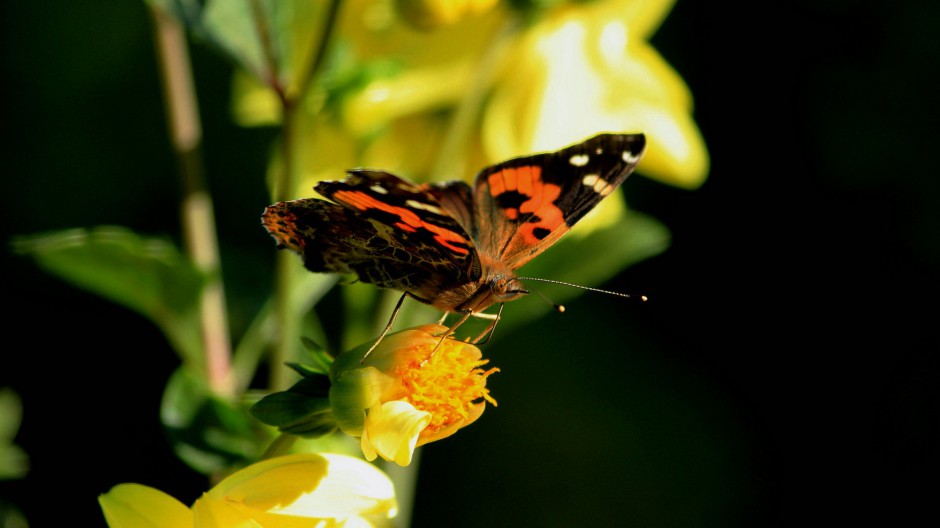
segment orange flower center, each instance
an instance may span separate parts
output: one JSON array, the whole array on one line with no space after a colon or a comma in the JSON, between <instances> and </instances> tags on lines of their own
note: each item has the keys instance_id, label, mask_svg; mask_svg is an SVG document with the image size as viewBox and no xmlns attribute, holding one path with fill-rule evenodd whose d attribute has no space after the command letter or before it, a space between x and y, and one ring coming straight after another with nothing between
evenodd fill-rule
<instances>
[{"instance_id":1,"label":"orange flower center","mask_svg":"<svg viewBox=\"0 0 940 528\"><path fill-rule=\"evenodd\" d=\"M499 368L481 369L490 361L477 359L474 346L448 338L430 355L434 347L415 347L409 350L409 360L400 362L395 373L402 381L404 395L402 399L412 404L416 409L428 412L433 416L430 423L420 435L429 436L444 428L466 421L470 415L471 408L482 400L497 405L486 387L486 380L492 373L499 372Z\"/></svg>"}]
</instances>

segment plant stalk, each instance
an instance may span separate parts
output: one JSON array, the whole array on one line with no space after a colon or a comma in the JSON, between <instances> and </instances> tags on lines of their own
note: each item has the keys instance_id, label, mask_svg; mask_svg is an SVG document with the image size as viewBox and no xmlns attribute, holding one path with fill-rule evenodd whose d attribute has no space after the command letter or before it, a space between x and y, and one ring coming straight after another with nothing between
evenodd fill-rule
<instances>
[{"instance_id":1,"label":"plant stalk","mask_svg":"<svg viewBox=\"0 0 940 528\"><path fill-rule=\"evenodd\" d=\"M296 91L291 91L289 86L281 86L276 68L279 60L264 30L268 26L259 20L258 27L266 47L266 56L269 62L271 88L277 92L282 105L281 165L274 191L274 201L291 200L295 183L295 176L299 165L298 124L304 100L317 75L322 69L325 63L328 47L336 26L341 1L332 0L326 10L324 24L312 63L304 76L295 83ZM278 331L275 344L269 358L269 389L274 390L283 390L289 385L287 377L289 371L284 367L284 363L292 360L299 345L300 314L293 313L296 303L291 302L297 263L296 256L281 251L277 256L275 284L275 313Z\"/></svg>"},{"instance_id":2,"label":"plant stalk","mask_svg":"<svg viewBox=\"0 0 940 528\"><path fill-rule=\"evenodd\" d=\"M213 393L223 397L233 397L234 387L231 372L231 346L212 200L206 185L201 153L202 131L185 33L183 28L177 19L150 3L150 11L155 29L156 48L166 106L170 140L176 156L182 181L181 220L185 250L196 266L208 278L201 296L199 313L207 382Z\"/></svg>"}]
</instances>

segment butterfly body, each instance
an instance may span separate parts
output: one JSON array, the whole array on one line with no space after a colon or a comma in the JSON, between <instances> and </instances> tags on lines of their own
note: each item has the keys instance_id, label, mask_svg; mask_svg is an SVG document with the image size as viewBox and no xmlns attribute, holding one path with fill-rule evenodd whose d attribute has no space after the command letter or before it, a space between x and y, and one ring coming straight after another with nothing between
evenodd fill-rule
<instances>
[{"instance_id":1,"label":"butterfly body","mask_svg":"<svg viewBox=\"0 0 940 528\"><path fill-rule=\"evenodd\" d=\"M314 189L331 201L310 198L277 203L266 208L261 221L280 247L300 254L307 270L357 275L361 281L403 292L444 312L475 314L494 304L510 301L527 294L515 271L550 246L607 195L614 191L633 170L646 148L643 134L602 134L557 151L516 158L485 168L478 174L472 187L461 181L419 185L386 172L367 169L351 169L344 181L320 181Z\"/></svg>"}]
</instances>

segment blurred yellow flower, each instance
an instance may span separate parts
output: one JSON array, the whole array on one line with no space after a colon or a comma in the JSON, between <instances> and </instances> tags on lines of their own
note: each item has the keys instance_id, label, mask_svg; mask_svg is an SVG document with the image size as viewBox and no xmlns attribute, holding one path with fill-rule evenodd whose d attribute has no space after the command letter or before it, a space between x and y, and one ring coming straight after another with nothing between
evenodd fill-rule
<instances>
[{"instance_id":1,"label":"blurred yellow flower","mask_svg":"<svg viewBox=\"0 0 940 528\"><path fill-rule=\"evenodd\" d=\"M496 4L498 0L396 0L396 4L401 15L405 20L420 29L430 29L454 23L464 17L484 12L490 9Z\"/></svg>"},{"instance_id":2,"label":"blurred yellow flower","mask_svg":"<svg viewBox=\"0 0 940 528\"><path fill-rule=\"evenodd\" d=\"M584 4L568 4L549 11L540 21L521 35L493 91L492 99L484 110L482 135L485 152L490 159L497 160L539 151L553 150L602 131L643 131L648 139L648 147L639 172L677 186L692 188L703 183L708 171L708 157L704 142L691 116L692 96L684 82L647 41L673 4L674 0L608 0Z\"/></svg>"},{"instance_id":3,"label":"blurred yellow flower","mask_svg":"<svg viewBox=\"0 0 940 528\"><path fill-rule=\"evenodd\" d=\"M676 186L693 189L705 180L709 167L708 151L692 116L692 95L681 77L648 42L670 10L675 0L599 0L592 2L551 2L552 6L528 12L483 0L448 3L434 0L400 0L397 7L389 0L353 0L342 9L336 32L338 44L332 77L318 86L333 95L308 98L306 118L320 123L304 125L309 134L299 195L308 196L312 181L341 178L345 169L357 166L372 166L415 178L468 179L483 167L516 156L557 149L602 132L645 132L649 143L644 162L637 172ZM242 80L236 86L236 108L243 124L277 121L273 94L263 97ZM401 18L410 19L409 10L421 8L448 22L431 31L416 31ZM461 120L467 128L456 133L456 145L447 143L455 129L451 124ZM348 82L335 84L345 74ZM394 64L382 69L375 64Z\"/></svg>"},{"instance_id":4,"label":"blurred yellow flower","mask_svg":"<svg viewBox=\"0 0 940 528\"><path fill-rule=\"evenodd\" d=\"M381 53L400 58L405 66L398 75L373 80L343 100L343 127L357 135L388 122L421 113L429 116L443 108L456 107L476 89L490 96L482 103L479 136L470 136L469 155L483 154L465 164L464 173L445 176L465 178L483 166L516 156L557 149L603 131L647 133L649 148L639 172L677 186L695 188L707 177L709 162L705 143L692 117L692 97L687 85L647 41L673 6L674 0L602 0L588 3L563 2L539 15L534 23L526 25L517 20L518 11L496 8L483 16L423 35L396 29L394 24L381 25L381 30L367 31L366 15L347 17L346 25L363 35L354 41L365 57ZM438 136L410 136L412 145L439 141ZM477 143L483 152L474 152Z\"/></svg>"},{"instance_id":5,"label":"blurred yellow flower","mask_svg":"<svg viewBox=\"0 0 940 528\"><path fill-rule=\"evenodd\" d=\"M359 459L342 455L301 453L266 460L247 467L227 477L196 501L191 509L160 490L137 484L120 484L98 498L110 528L150 527L157 528L231 528L247 526L263 526L267 528L293 528L315 524L319 526L386 526L387 520L396 514L397 508L392 484L386 475L372 465Z\"/></svg>"},{"instance_id":6,"label":"blurred yellow flower","mask_svg":"<svg viewBox=\"0 0 940 528\"><path fill-rule=\"evenodd\" d=\"M486 370L480 367L486 364L479 349L472 344L448 338L442 342L440 337L447 328L440 325L425 325L386 336L375 350L363 360L368 344L338 357L331 371L330 401L339 426L346 433L360 437L360 445L367 459L373 460L380 456L403 466L410 464L414 449L421 445L450 436L482 415L486 402L497 405L486 387L486 379L499 369L493 368Z\"/></svg>"}]
</instances>

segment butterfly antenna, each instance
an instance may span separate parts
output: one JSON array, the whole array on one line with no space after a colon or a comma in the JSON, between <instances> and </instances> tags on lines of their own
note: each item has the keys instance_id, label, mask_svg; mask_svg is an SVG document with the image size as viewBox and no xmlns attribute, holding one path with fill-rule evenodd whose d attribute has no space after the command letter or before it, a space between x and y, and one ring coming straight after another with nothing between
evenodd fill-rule
<instances>
[{"instance_id":1,"label":"butterfly antenna","mask_svg":"<svg viewBox=\"0 0 940 528\"><path fill-rule=\"evenodd\" d=\"M551 304L554 310L559 313L564 313L565 309L564 305L559 304L555 303L540 291L536 288L530 286L531 291L532 290L540 297L548 303ZM519 280L525 280L524 278Z\"/></svg>"},{"instance_id":2,"label":"butterfly antenna","mask_svg":"<svg viewBox=\"0 0 940 528\"><path fill-rule=\"evenodd\" d=\"M522 281L536 281L562 285L600 293L608 294L625 298L635 298L633 295L612 291L595 288L561 281L549 279L535 278L519 277L518 279ZM639 300L644 302L648 300L648 296L642 295L637 297ZM565 308L561 305L554 305L559 312L563 312ZM544 298L546 297L536 290L534 291Z\"/></svg>"}]
</instances>

